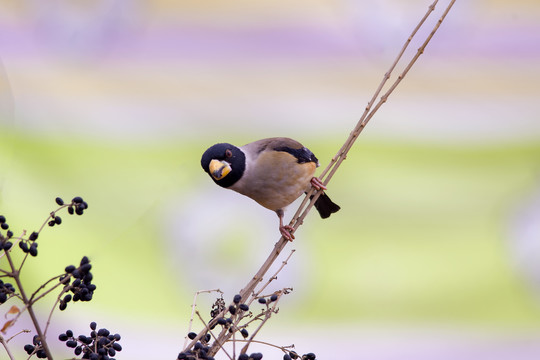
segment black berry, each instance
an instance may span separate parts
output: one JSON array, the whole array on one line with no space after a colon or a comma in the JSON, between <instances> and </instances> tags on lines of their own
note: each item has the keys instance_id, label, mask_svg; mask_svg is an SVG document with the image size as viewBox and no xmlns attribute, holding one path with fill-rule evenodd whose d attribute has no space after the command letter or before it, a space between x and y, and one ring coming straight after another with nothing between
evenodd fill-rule
<instances>
[{"instance_id":1,"label":"black berry","mask_svg":"<svg viewBox=\"0 0 540 360\"><path fill-rule=\"evenodd\" d=\"M24 253L27 253L29 250L29 248L26 242L21 241L20 243L19 241L19 246Z\"/></svg>"},{"instance_id":2,"label":"black berry","mask_svg":"<svg viewBox=\"0 0 540 360\"><path fill-rule=\"evenodd\" d=\"M110 334L109 330L108 330L104 328L100 329L99 329L97 334L99 335L97 336L101 336L105 337L109 335Z\"/></svg>"},{"instance_id":3,"label":"black berry","mask_svg":"<svg viewBox=\"0 0 540 360\"><path fill-rule=\"evenodd\" d=\"M24 348L25 352L29 355L32 354L35 349L36 348L32 345L28 344L24 346Z\"/></svg>"},{"instance_id":4,"label":"black berry","mask_svg":"<svg viewBox=\"0 0 540 360\"><path fill-rule=\"evenodd\" d=\"M66 342L66 346L71 348L75 348L77 345L78 344L77 341L73 340L69 340Z\"/></svg>"},{"instance_id":5,"label":"black berry","mask_svg":"<svg viewBox=\"0 0 540 360\"><path fill-rule=\"evenodd\" d=\"M30 255L35 257L36 255L37 257L37 248L38 244L35 242L33 243L32 243L29 249L29 251Z\"/></svg>"},{"instance_id":6,"label":"black berry","mask_svg":"<svg viewBox=\"0 0 540 360\"><path fill-rule=\"evenodd\" d=\"M84 265L89 263L90 261L88 257L87 256L83 256L83 257L80 262L80 265Z\"/></svg>"}]
</instances>

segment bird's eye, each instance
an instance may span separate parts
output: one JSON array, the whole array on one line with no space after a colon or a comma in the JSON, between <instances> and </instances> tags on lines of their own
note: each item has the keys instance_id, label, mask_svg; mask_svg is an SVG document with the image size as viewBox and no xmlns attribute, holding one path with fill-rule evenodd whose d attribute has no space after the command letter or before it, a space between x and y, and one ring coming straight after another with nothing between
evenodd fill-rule
<instances>
[{"instance_id":1,"label":"bird's eye","mask_svg":"<svg viewBox=\"0 0 540 360\"><path fill-rule=\"evenodd\" d=\"M233 155L231 150L229 149L228 148L225 152L226 159L227 158L231 158Z\"/></svg>"}]
</instances>

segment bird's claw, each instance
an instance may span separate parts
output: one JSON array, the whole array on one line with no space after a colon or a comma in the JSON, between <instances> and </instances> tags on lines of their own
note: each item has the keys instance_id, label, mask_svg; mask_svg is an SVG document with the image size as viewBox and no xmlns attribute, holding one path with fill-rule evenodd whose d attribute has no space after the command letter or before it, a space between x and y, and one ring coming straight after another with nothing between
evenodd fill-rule
<instances>
[{"instance_id":1,"label":"bird's claw","mask_svg":"<svg viewBox=\"0 0 540 360\"><path fill-rule=\"evenodd\" d=\"M282 236L289 241L291 241L292 242L295 238L293 234L294 230L293 226L285 225L284 226L280 226L279 229Z\"/></svg>"},{"instance_id":2,"label":"bird's claw","mask_svg":"<svg viewBox=\"0 0 540 360\"><path fill-rule=\"evenodd\" d=\"M310 182L311 182L312 186L317 190L324 190L328 189L326 187L320 179L316 177L313 177Z\"/></svg>"}]
</instances>

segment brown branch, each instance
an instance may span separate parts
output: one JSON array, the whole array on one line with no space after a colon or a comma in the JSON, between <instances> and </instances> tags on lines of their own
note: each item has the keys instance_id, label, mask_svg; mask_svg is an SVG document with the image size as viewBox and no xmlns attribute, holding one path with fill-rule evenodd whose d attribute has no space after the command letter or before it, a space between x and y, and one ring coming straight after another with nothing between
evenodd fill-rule
<instances>
[{"instance_id":1,"label":"brown branch","mask_svg":"<svg viewBox=\"0 0 540 360\"><path fill-rule=\"evenodd\" d=\"M223 296L223 292L219 289L214 289L212 290L201 290L196 292L194 298L192 305L192 310L190 319L187 333L191 332L194 317L198 294L204 293L219 292ZM185 340L184 347L185 347L188 341L188 337L186 334L185 339Z\"/></svg>"},{"instance_id":2,"label":"brown branch","mask_svg":"<svg viewBox=\"0 0 540 360\"><path fill-rule=\"evenodd\" d=\"M272 281L277 279L277 276L287 264L289 260L292 257L293 253L297 250L293 249L285 260L282 261L281 265L278 269L274 274L274 275L269 278L265 284L256 291L256 293L254 292L252 297L250 301L246 303L249 305L258 297L259 297L261 293Z\"/></svg>"},{"instance_id":3,"label":"brown branch","mask_svg":"<svg viewBox=\"0 0 540 360\"><path fill-rule=\"evenodd\" d=\"M217 342L220 341L215 336L211 330L208 324L209 323L206 323L200 314L199 311L195 311L196 315L199 317L200 321L204 324L205 328L205 332L209 332L214 339L216 343ZM226 355L230 360L234 360L223 347L223 345L224 344L220 343L220 348L221 350L222 348Z\"/></svg>"},{"instance_id":4,"label":"brown branch","mask_svg":"<svg viewBox=\"0 0 540 360\"><path fill-rule=\"evenodd\" d=\"M10 360L16 360L10 351L9 346L8 348L7 342L1 334L0 335L0 342L3 346Z\"/></svg>"},{"instance_id":5,"label":"brown branch","mask_svg":"<svg viewBox=\"0 0 540 360\"><path fill-rule=\"evenodd\" d=\"M20 279L20 274L19 270L16 270L15 265L12 260L9 252L5 251L8 262L13 274L13 278L16 283L24 303L27 306L27 310L29 314L40 341L41 341L41 345L47 356L48 360L53 360L53 357L48 346L45 336L41 329L39 322L35 313L31 302L26 295L22 283Z\"/></svg>"},{"instance_id":6,"label":"brown branch","mask_svg":"<svg viewBox=\"0 0 540 360\"><path fill-rule=\"evenodd\" d=\"M271 316L275 311L278 301L275 301L272 307L266 309L264 313L264 317L258 327L252 333L249 339L242 349L240 353L246 353L250 345L255 337L261 329L264 324L268 321Z\"/></svg>"}]
</instances>

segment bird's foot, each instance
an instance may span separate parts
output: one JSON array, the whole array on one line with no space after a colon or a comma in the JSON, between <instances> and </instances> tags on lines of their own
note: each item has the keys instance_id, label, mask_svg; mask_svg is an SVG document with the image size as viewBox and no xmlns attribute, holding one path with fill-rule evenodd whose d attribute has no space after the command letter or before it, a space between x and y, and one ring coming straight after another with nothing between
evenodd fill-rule
<instances>
[{"instance_id":1,"label":"bird's foot","mask_svg":"<svg viewBox=\"0 0 540 360\"><path fill-rule=\"evenodd\" d=\"M324 190L328 189L326 187L320 179L316 177L313 177L310 182L311 182L312 186L317 190Z\"/></svg>"},{"instance_id":2,"label":"bird's foot","mask_svg":"<svg viewBox=\"0 0 540 360\"><path fill-rule=\"evenodd\" d=\"M280 232L285 239L292 242L295 238L293 234L294 230L295 229L291 226L287 225L283 225L279 227Z\"/></svg>"}]
</instances>

